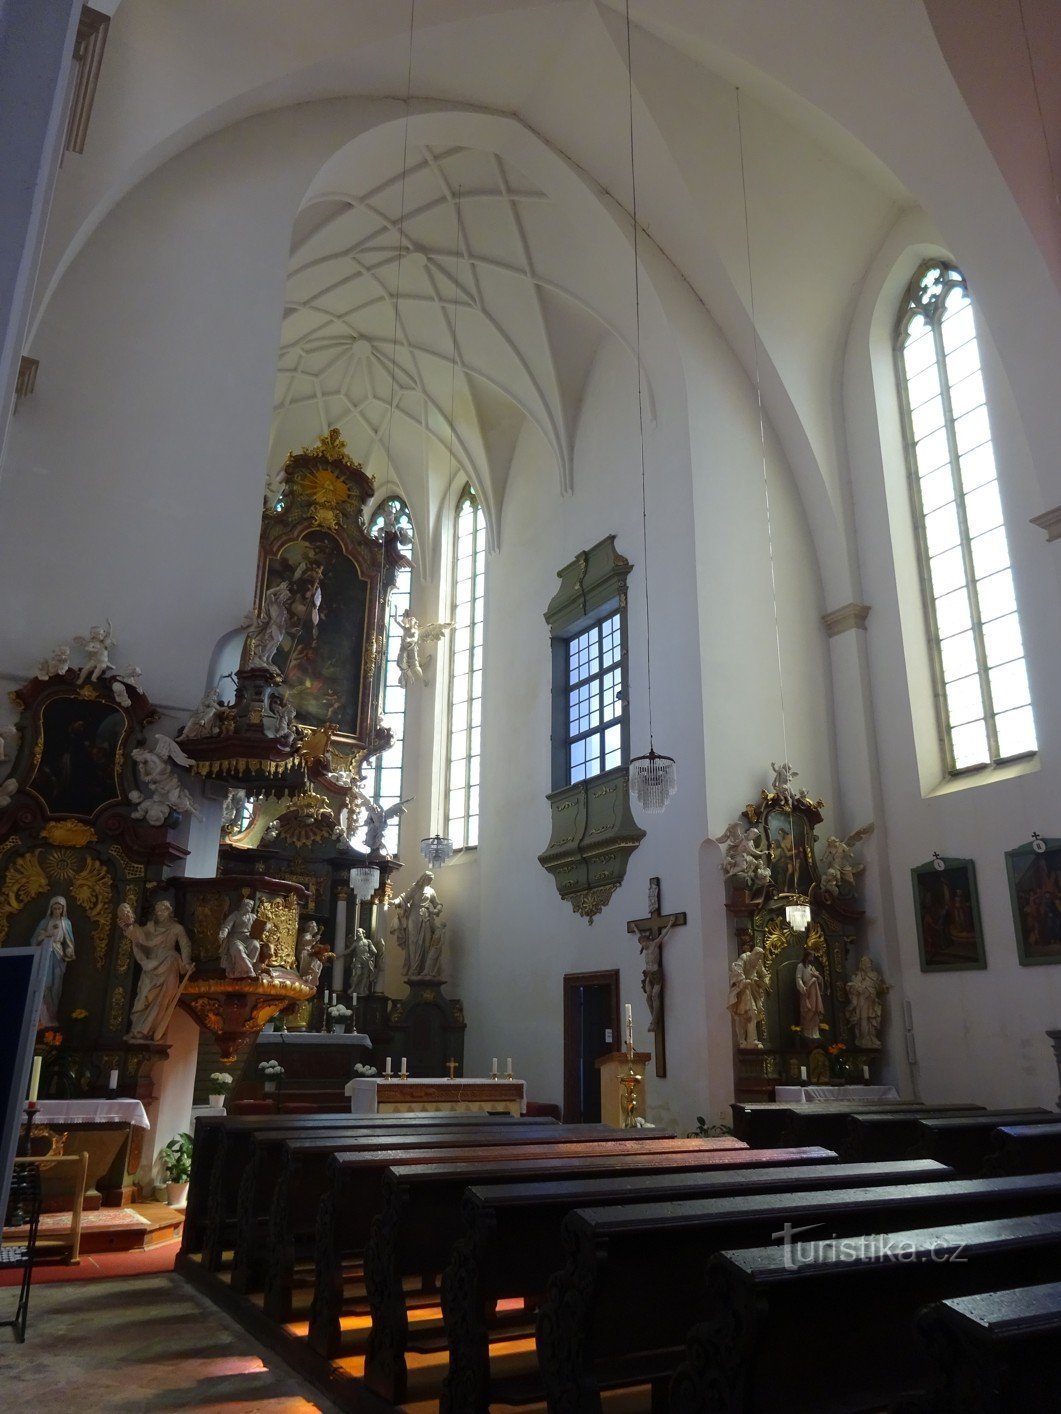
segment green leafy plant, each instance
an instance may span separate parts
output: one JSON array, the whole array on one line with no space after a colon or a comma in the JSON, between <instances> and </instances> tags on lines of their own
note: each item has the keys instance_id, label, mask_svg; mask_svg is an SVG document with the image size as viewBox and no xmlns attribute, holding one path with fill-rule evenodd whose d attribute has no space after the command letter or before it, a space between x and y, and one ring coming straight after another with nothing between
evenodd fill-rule
<instances>
[{"instance_id":1,"label":"green leafy plant","mask_svg":"<svg viewBox=\"0 0 1061 1414\"><path fill-rule=\"evenodd\" d=\"M696 1116L696 1129L689 1132L688 1137L724 1137L731 1136L733 1132L730 1126L723 1124L709 1125L704 1116Z\"/></svg>"},{"instance_id":2,"label":"green leafy plant","mask_svg":"<svg viewBox=\"0 0 1061 1414\"><path fill-rule=\"evenodd\" d=\"M167 1181L174 1183L184 1183L190 1179L193 1140L191 1134L183 1132L170 1140L159 1153L159 1162L166 1175Z\"/></svg>"}]
</instances>

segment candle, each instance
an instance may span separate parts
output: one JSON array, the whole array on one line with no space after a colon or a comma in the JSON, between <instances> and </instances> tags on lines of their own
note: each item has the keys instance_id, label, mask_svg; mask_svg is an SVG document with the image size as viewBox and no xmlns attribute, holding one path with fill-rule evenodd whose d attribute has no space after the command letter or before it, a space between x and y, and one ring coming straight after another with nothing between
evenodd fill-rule
<instances>
[{"instance_id":1,"label":"candle","mask_svg":"<svg viewBox=\"0 0 1061 1414\"><path fill-rule=\"evenodd\" d=\"M800 1076L801 1082L806 1083L808 1078L807 1067L804 1065L800 1067Z\"/></svg>"},{"instance_id":2,"label":"candle","mask_svg":"<svg viewBox=\"0 0 1061 1414\"><path fill-rule=\"evenodd\" d=\"M868 1064L863 1066L863 1075L864 1081L868 1082L870 1078L870 1073Z\"/></svg>"},{"instance_id":3,"label":"candle","mask_svg":"<svg viewBox=\"0 0 1061 1414\"><path fill-rule=\"evenodd\" d=\"M108 1089L111 1091L116 1091L118 1084L118 1069L112 1069L109 1074Z\"/></svg>"},{"instance_id":4,"label":"candle","mask_svg":"<svg viewBox=\"0 0 1061 1414\"><path fill-rule=\"evenodd\" d=\"M385 1062L385 1069L384 1074L389 1077L392 1073L392 1064L391 1059L388 1055Z\"/></svg>"},{"instance_id":5,"label":"candle","mask_svg":"<svg viewBox=\"0 0 1061 1414\"><path fill-rule=\"evenodd\" d=\"M498 1061L496 1057L493 1057L491 1064L491 1071L492 1075L496 1077L498 1070Z\"/></svg>"},{"instance_id":6,"label":"candle","mask_svg":"<svg viewBox=\"0 0 1061 1414\"><path fill-rule=\"evenodd\" d=\"M401 1073L403 1076L407 1074L407 1058L402 1056L401 1061Z\"/></svg>"},{"instance_id":7,"label":"candle","mask_svg":"<svg viewBox=\"0 0 1061 1414\"><path fill-rule=\"evenodd\" d=\"M513 1067L512 1058L508 1057L506 1064L506 1072L508 1076L511 1076L513 1072Z\"/></svg>"},{"instance_id":8,"label":"candle","mask_svg":"<svg viewBox=\"0 0 1061 1414\"><path fill-rule=\"evenodd\" d=\"M352 1000L352 1008L356 1008L358 1000L358 995L355 991L351 994Z\"/></svg>"},{"instance_id":9,"label":"candle","mask_svg":"<svg viewBox=\"0 0 1061 1414\"><path fill-rule=\"evenodd\" d=\"M36 1055L33 1057L28 1099L32 1102L36 1102L38 1095L42 1058Z\"/></svg>"},{"instance_id":10,"label":"candle","mask_svg":"<svg viewBox=\"0 0 1061 1414\"><path fill-rule=\"evenodd\" d=\"M324 1002L325 1006L328 1006L330 1002L330 991L325 989L324 996Z\"/></svg>"},{"instance_id":11,"label":"candle","mask_svg":"<svg viewBox=\"0 0 1061 1414\"><path fill-rule=\"evenodd\" d=\"M628 1051L632 1052L633 1048L633 1026L632 1005L628 1003L625 1007L626 1033L626 1042Z\"/></svg>"}]
</instances>

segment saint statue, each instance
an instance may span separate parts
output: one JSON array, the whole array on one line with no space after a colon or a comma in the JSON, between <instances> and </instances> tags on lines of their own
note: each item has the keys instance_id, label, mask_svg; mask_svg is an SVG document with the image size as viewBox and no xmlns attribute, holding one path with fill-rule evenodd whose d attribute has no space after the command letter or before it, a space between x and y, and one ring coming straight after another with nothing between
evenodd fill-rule
<instances>
[{"instance_id":1,"label":"saint statue","mask_svg":"<svg viewBox=\"0 0 1061 1414\"><path fill-rule=\"evenodd\" d=\"M443 906L432 887L433 874L426 870L408 890L393 901L394 916L392 927L398 945L404 954L402 974L408 980L430 978L434 980L444 980L443 961L443 946L446 924L439 921Z\"/></svg>"},{"instance_id":2,"label":"saint statue","mask_svg":"<svg viewBox=\"0 0 1061 1414\"><path fill-rule=\"evenodd\" d=\"M744 953L731 964L729 996L726 1005L734 1020L737 1046L742 1049L763 1049L758 1033L759 1014L763 995L769 990L769 977L764 964L764 950L758 947Z\"/></svg>"},{"instance_id":3,"label":"saint statue","mask_svg":"<svg viewBox=\"0 0 1061 1414\"><path fill-rule=\"evenodd\" d=\"M257 975L256 968L260 951L260 944L252 935L251 931L255 921L254 904L251 898L245 897L221 925L218 935L220 946L219 960L227 978L252 978Z\"/></svg>"},{"instance_id":4,"label":"saint statue","mask_svg":"<svg viewBox=\"0 0 1061 1414\"><path fill-rule=\"evenodd\" d=\"M366 934L363 928L358 927L351 950L350 991L360 996L371 994L374 986L376 974L382 954L382 945L375 942Z\"/></svg>"},{"instance_id":5,"label":"saint statue","mask_svg":"<svg viewBox=\"0 0 1061 1414\"><path fill-rule=\"evenodd\" d=\"M132 942L133 954L142 971L132 1009L130 1030L125 1039L133 1041L160 1041L163 1037L184 985L193 970L190 941L184 928L174 917L173 905L167 900L159 899L155 903L150 920L145 925L138 925L129 906L122 903L117 912L118 925Z\"/></svg>"},{"instance_id":6,"label":"saint statue","mask_svg":"<svg viewBox=\"0 0 1061 1414\"><path fill-rule=\"evenodd\" d=\"M856 1047L867 1049L879 1049L881 1045L881 1030L884 995L891 989L880 973L876 971L869 956L865 955L861 958L856 974L847 982L848 1004L845 1014L854 1027Z\"/></svg>"},{"instance_id":7,"label":"saint statue","mask_svg":"<svg viewBox=\"0 0 1061 1414\"><path fill-rule=\"evenodd\" d=\"M46 914L36 927L30 939L30 946L47 948L47 961L45 971L45 981L39 1021L39 1026L57 1028L60 1024L59 1010L66 966L75 956L73 928L67 913L66 897L56 896L50 900Z\"/></svg>"},{"instance_id":8,"label":"saint statue","mask_svg":"<svg viewBox=\"0 0 1061 1414\"><path fill-rule=\"evenodd\" d=\"M796 985L799 996L800 1032L803 1037L809 1039L820 1039L819 1027L825 1013L822 989L822 976L815 965L814 953L807 948L796 970Z\"/></svg>"}]
</instances>

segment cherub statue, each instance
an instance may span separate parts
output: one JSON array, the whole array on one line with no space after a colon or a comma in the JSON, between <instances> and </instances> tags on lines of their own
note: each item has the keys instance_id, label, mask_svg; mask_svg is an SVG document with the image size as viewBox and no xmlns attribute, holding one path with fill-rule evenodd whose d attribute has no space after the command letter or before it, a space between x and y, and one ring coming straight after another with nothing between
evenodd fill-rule
<instances>
[{"instance_id":1,"label":"cherub statue","mask_svg":"<svg viewBox=\"0 0 1061 1414\"><path fill-rule=\"evenodd\" d=\"M369 853L386 854L385 834L390 822L405 813L405 806L412 802L412 798L397 802L386 809L366 795L357 782L353 782L350 787L347 800L347 813L348 833L353 834L360 822L361 810L366 814L366 847ZM349 827L353 820L353 828Z\"/></svg>"},{"instance_id":2,"label":"cherub statue","mask_svg":"<svg viewBox=\"0 0 1061 1414\"><path fill-rule=\"evenodd\" d=\"M66 673L70 666L70 648L66 645L60 645L54 651L51 656L43 660L38 666L36 674L38 679L46 681L53 676L60 676Z\"/></svg>"},{"instance_id":3,"label":"cherub statue","mask_svg":"<svg viewBox=\"0 0 1061 1414\"><path fill-rule=\"evenodd\" d=\"M824 891L834 894L840 893L841 884L853 888L856 874L862 872L865 866L854 861L854 847L872 833L874 826L872 822L856 830L845 839L829 835L821 858L822 873L821 884Z\"/></svg>"},{"instance_id":4,"label":"cherub statue","mask_svg":"<svg viewBox=\"0 0 1061 1414\"><path fill-rule=\"evenodd\" d=\"M183 813L189 811L201 819L201 812L192 797L181 784L172 763L191 767L191 760L170 737L158 733L151 749L139 746L130 753L137 764L142 780L149 789L149 796L140 791L131 791L129 797L134 803L133 818L146 819L148 824L158 826L165 825L171 812Z\"/></svg>"},{"instance_id":5,"label":"cherub statue","mask_svg":"<svg viewBox=\"0 0 1061 1414\"><path fill-rule=\"evenodd\" d=\"M273 659L289 629L289 608L292 597L292 590L289 584L282 582L270 590L265 595L261 614L254 619L250 640L250 668L273 668Z\"/></svg>"},{"instance_id":6,"label":"cherub statue","mask_svg":"<svg viewBox=\"0 0 1061 1414\"><path fill-rule=\"evenodd\" d=\"M76 635L71 641L85 652L86 660L78 677L78 683L82 684L88 679L95 683L106 670L114 668L109 659L109 653L116 641L111 633L111 620L107 619L105 626L93 625L87 636Z\"/></svg>"},{"instance_id":7,"label":"cherub statue","mask_svg":"<svg viewBox=\"0 0 1061 1414\"><path fill-rule=\"evenodd\" d=\"M774 772L774 776L771 787L771 791L780 798L783 803L790 806L796 801L807 801L805 789L794 790L792 783L800 774L787 762L777 763L771 762L771 767Z\"/></svg>"},{"instance_id":8,"label":"cherub statue","mask_svg":"<svg viewBox=\"0 0 1061 1414\"><path fill-rule=\"evenodd\" d=\"M406 689L413 681L424 682L424 668L430 666L431 658L420 660L420 642L438 642L447 630L455 626L453 622L420 625L410 609L406 609L394 619L401 629L402 639L397 651L396 662L399 672L399 684Z\"/></svg>"},{"instance_id":9,"label":"cherub statue","mask_svg":"<svg viewBox=\"0 0 1061 1414\"><path fill-rule=\"evenodd\" d=\"M750 888L754 888L769 882L771 876L763 851L760 846L761 834L757 826L743 827L738 820L728 825L723 834L714 838L714 842L724 849L724 856L721 868L725 878L744 879Z\"/></svg>"},{"instance_id":10,"label":"cherub statue","mask_svg":"<svg viewBox=\"0 0 1061 1414\"><path fill-rule=\"evenodd\" d=\"M276 698L277 705L274 710L274 735L278 740L288 743L294 741L295 733L296 710L286 699Z\"/></svg>"},{"instance_id":11,"label":"cherub statue","mask_svg":"<svg viewBox=\"0 0 1061 1414\"><path fill-rule=\"evenodd\" d=\"M181 739L195 739L215 735L218 729L218 715L223 706L217 688L211 688L202 697L179 734Z\"/></svg>"}]
</instances>

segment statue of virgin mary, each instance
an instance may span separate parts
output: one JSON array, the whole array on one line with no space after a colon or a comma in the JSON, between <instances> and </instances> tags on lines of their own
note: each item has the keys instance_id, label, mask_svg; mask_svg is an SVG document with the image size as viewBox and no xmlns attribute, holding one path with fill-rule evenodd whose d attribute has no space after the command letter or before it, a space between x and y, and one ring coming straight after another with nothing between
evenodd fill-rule
<instances>
[{"instance_id":1,"label":"statue of virgin mary","mask_svg":"<svg viewBox=\"0 0 1061 1414\"><path fill-rule=\"evenodd\" d=\"M66 897L54 896L50 901L45 915L37 925L30 939L30 945L45 947L48 951L39 1026L59 1028L59 1011L66 966L75 956L73 928L67 913Z\"/></svg>"}]
</instances>

